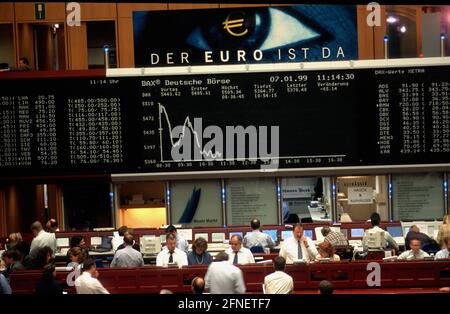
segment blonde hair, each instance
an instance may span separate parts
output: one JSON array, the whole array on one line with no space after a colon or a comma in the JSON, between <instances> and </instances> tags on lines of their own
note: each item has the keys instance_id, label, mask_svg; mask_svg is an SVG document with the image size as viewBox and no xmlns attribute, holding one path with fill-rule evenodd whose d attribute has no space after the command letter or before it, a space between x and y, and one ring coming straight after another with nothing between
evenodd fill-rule
<instances>
[{"instance_id":1,"label":"blonde hair","mask_svg":"<svg viewBox=\"0 0 450 314\"><path fill-rule=\"evenodd\" d=\"M21 233L17 232L16 233L12 233L9 235L10 243L16 244L22 241L23 241L23 237L22 239Z\"/></svg>"},{"instance_id":2,"label":"blonde hair","mask_svg":"<svg viewBox=\"0 0 450 314\"><path fill-rule=\"evenodd\" d=\"M450 215L446 214L448 215L444 215L443 218L443 224L450 224Z\"/></svg>"}]
</instances>

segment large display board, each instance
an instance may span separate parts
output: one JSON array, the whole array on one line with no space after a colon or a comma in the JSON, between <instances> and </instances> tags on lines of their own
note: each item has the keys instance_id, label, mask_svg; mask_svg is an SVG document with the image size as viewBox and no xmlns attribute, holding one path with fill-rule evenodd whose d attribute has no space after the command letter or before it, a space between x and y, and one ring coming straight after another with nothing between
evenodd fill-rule
<instances>
[{"instance_id":1,"label":"large display board","mask_svg":"<svg viewBox=\"0 0 450 314\"><path fill-rule=\"evenodd\" d=\"M360 66L338 68L331 62L326 70L322 63L303 69L297 64L283 65L286 70L282 71L273 64L273 70L224 73L223 67L205 68L204 72L213 74L181 74L172 69L163 73L153 69L150 74L133 76L122 69L116 72L122 76L111 77L39 77L8 80L8 73L0 77L0 176L85 174L94 173L183 173L192 172L249 170L260 171L262 165L271 165L277 169L331 168L382 165L432 164L447 163L450 150L450 66L441 64L448 58L440 58L435 64L415 58L401 66L376 66L366 68L371 63L359 61Z\"/></svg>"}]
</instances>

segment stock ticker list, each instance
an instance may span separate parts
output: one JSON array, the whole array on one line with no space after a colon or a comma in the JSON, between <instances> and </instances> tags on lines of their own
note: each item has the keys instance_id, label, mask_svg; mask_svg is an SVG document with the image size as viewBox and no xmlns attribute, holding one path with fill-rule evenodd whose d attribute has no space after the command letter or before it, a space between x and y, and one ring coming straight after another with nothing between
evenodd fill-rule
<instances>
[{"instance_id":1,"label":"stock ticker list","mask_svg":"<svg viewBox=\"0 0 450 314\"><path fill-rule=\"evenodd\" d=\"M450 153L450 81L449 72L441 73L432 68L405 68L407 69L375 70L375 76L378 95L377 104L378 135L377 142L380 155L388 155L395 154L401 156L429 156Z\"/></svg>"}]
</instances>

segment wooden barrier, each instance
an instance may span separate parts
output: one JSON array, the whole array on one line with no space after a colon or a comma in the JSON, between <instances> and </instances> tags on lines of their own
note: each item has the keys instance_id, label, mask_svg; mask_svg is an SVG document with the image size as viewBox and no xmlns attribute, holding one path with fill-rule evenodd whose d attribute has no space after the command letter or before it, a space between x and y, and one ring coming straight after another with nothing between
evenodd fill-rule
<instances>
[{"instance_id":1,"label":"wooden barrier","mask_svg":"<svg viewBox=\"0 0 450 314\"><path fill-rule=\"evenodd\" d=\"M193 278L197 276L204 277L208 267L196 265L179 268L165 268L153 266L148 266L140 268L98 268L100 275L99 279L110 293L157 293L162 289L169 289L176 293L190 293L191 289L190 285ZM374 270L368 266L368 261L313 263L306 265L290 265L286 266L286 272L294 278L294 290L300 290L317 289L319 282L323 280L330 280L336 289L371 289L367 284L367 277ZM437 287L450 286L450 260L442 260L440 261L410 261L380 262L381 278L381 288L424 287ZM262 292L262 285L265 276L273 272L273 266L265 264L239 265L243 273L247 292ZM27 270L13 272L10 276L10 281L13 292L18 294L33 293L36 283L41 279L41 272ZM70 272L65 271L57 273L57 279L63 283ZM66 287L69 293L75 293L74 287Z\"/></svg>"}]
</instances>

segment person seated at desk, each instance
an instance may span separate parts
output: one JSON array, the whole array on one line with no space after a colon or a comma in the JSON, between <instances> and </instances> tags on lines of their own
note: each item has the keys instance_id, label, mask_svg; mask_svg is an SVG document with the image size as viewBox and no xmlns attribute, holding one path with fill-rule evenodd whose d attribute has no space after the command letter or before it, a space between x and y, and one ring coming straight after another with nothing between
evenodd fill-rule
<instances>
[{"instance_id":1,"label":"person seated at desk","mask_svg":"<svg viewBox=\"0 0 450 314\"><path fill-rule=\"evenodd\" d=\"M450 258L450 253L449 255L450 249L450 236L445 238L444 239L444 243L445 243L447 247L444 249L443 249L436 253L435 258L436 259L446 259Z\"/></svg>"},{"instance_id":2,"label":"person seated at desk","mask_svg":"<svg viewBox=\"0 0 450 314\"><path fill-rule=\"evenodd\" d=\"M329 226L326 226L321 229L321 233L324 237L324 239L330 243L333 247L336 246L345 246L349 245L349 243L345 236L340 232L333 231Z\"/></svg>"},{"instance_id":3,"label":"person seated at desk","mask_svg":"<svg viewBox=\"0 0 450 314\"><path fill-rule=\"evenodd\" d=\"M87 257L86 256L84 252L81 248L76 246L77 247L74 247L69 250L69 255L71 260L72 261L68 263L67 267L73 268L73 269L81 267L80 265L84 262Z\"/></svg>"},{"instance_id":4,"label":"person seated at desk","mask_svg":"<svg viewBox=\"0 0 450 314\"><path fill-rule=\"evenodd\" d=\"M86 245L86 243L83 236L77 235L75 236L73 236L70 240L70 248L67 254L68 263L70 263L71 259L70 258L70 249L75 248L73 247L78 247L82 250L85 257L85 259L89 257L89 251Z\"/></svg>"},{"instance_id":5,"label":"person seated at desk","mask_svg":"<svg viewBox=\"0 0 450 314\"><path fill-rule=\"evenodd\" d=\"M303 230L304 232L303 225L300 223L294 225L293 233L293 237L288 238L282 243L279 255L286 259L286 264L293 264L295 260L304 260L308 262L314 261L318 253L316 248L312 240L304 235Z\"/></svg>"},{"instance_id":6,"label":"person seated at desk","mask_svg":"<svg viewBox=\"0 0 450 314\"><path fill-rule=\"evenodd\" d=\"M226 252L220 252L216 257L214 262L209 265L206 274L204 278L205 282L205 289L212 294L241 294L245 293L246 289L242 270L234 265L230 264L229 261L230 258Z\"/></svg>"},{"instance_id":7,"label":"person seated at desk","mask_svg":"<svg viewBox=\"0 0 450 314\"><path fill-rule=\"evenodd\" d=\"M168 234L166 237L166 246L162 250L162 251L158 253L156 260L156 266L167 266L175 263L179 266L184 266L188 265L187 254L183 251L176 247L176 238L174 234Z\"/></svg>"},{"instance_id":8,"label":"person seated at desk","mask_svg":"<svg viewBox=\"0 0 450 314\"><path fill-rule=\"evenodd\" d=\"M333 286L331 282L327 280L322 280L319 284L319 290L320 294L333 294L334 291Z\"/></svg>"},{"instance_id":9,"label":"person seated at desk","mask_svg":"<svg viewBox=\"0 0 450 314\"><path fill-rule=\"evenodd\" d=\"M208 265L212 263L213 259L209 252L207 252L207 248L208 246L207 242L204 238L200 237L193 242L192 247L192 251L191 251L187 254L188 264L191 265L195 265L204 264Z\"/></svg>"},{"instance_id":10,"label":"person seated at desk","mask_svg":"<svg viewBox=\"0 0 450 314\"><path fill-rule=\"evenodd\" d=\"M83 271L81 275L76 278L75 282L75 286L77 294L110 294L103 286L99 280L98 281L99 274L96 268L95 259L89 258L84 262L82 267Z\"/></svg>"},{"instance_id":11,"label":"person seated at desk","mask_svg":"<svg viewBox=\"0 0 450 314\"><path fill-rule=\"evenodd\" d=\"M422 259L429 256L427 253L422 250L421 249L421 241L418 239L412 239L409 244L409 245L411 249L407 251L404 252L398 256L398 260L417 260Z\"/></svg>"},{"instance_id":12,"label":"person seated at desk","mask_svg":"<svg viewBox=\"0 0 450 314\"><path fill-rule=\"evenodd\" d=\"M29 254L30 252L30 246L27 242L23 241L19 241L14 247L14 249L18 252L20 256L20 260L24 267L27 269L31 268L33 259Z\"/></svg>"},{"instance_id":13,"label":"person seated at desk","mask_svg":"<svg viewBox=\"0 0 450 314\"><path fill-rule=\"evenodd\" d=\"M285 273L286 260L282 256L277 256L274 260L274 266L275 272L274 272L264 277L264 286L265 294L289 294L293 292L294 287L293 278L289 275Z\"/></svg>"},{"instance_id":14,"label":"person seated at desk","mask_svg":"<svg viewBox=\"0 0 450 314\"><path fill-rule=\"evenodd\" d=\"M409 244L412 239L418 239L420 240L422 245L422 249L426 248L424 247L431 248L435 248L435 250L438 246L437 242L431 238L426 234L421 232L420 231L419 227L415 225L411 226L408 233L405 238L405 246L406 250L410 250Z\"/></svg>"},{"instance_id":15,"label":"person seated at desk","mask_svg":"<svg viewBox=\"0 0 450 314\"><path fill-rule=\"evenodd\" d=\"M367 241L368 232L369 230L373 230L379 232L383 232L387 247L391 249L393 249L397 252L399 251L399 247L397 243L389 233L389 232L379 227L379 225L381 221L380 215L376 212L371 215L370 219L372 226L373 227L367 230L366 230L363 237L362 242L364 248L367 248Z\"/></svg>"},{"instance_id":16,"label":"person seated at desk","mask_svg":"<svg viewBox=\"0 0 450 314\"><path fill-rule=\"evenodd\" d=\"M127 237L125 236L130 235L134 238L134 230L126 227L127 229L127 230L123 232L123 237ZM132 248L140 252L140 247L134 240L133 243ZM125 248L126 245L124 241L123 243L118 246L116 251Z\"/></svg>"},{"instance_id":17,"label":"person seated at desk","mask_svg":"<svg viewBox=\"0 0 450 314\"><path fill-rule=\"evenodd\" d=\"M110 266L111 268L118 267L140 267L144 266L144 261L141 253L133 248L134 239L131 234L126 234L123 239L125 246L123 249L117 250L112 261Z\"/></svg>"},{"instance_id":18,"label":"person seated at desk","mask_svg":"<svg viewBox=\"0 0 450 314\"><path fill-rule=\"evenodd\" d=\"M255 261L252 252L248 249L243 247L242 244L242 237L238 235L233 235L230 239L230 247L224 252L228 254L229 258L230 257L228 261L233 264L244 264L255 263Z\"/></svg>"},{"instance_id":19,"label":"person seated at desk","mask_svg":"<svg viewBox=\"0 0 450 314\"><path fill-rule=\"evenodd\" d=\"M274 248L275 244L271 236L260 231L260 220L256 218L253 218L250 224L252 231L246 234L244 238L243 243L244 247L248 248L254 252L251 248L259 247L263 250L267 248Z\"/></svg>"},{"instance_id":20,"label":"person seated at desk","mask_svg":"<svg viewBox=\"0 0 450 314\"><path fill-rule=\"evenodd\" d=\"M61 284L56 279L56 269L54 264L47 264L44 268L42 279L36 285L35 294L41 295L45 294L46 295L63 295L63 288Z\"/></svg>"},{"instance_id":21,"label":"person seated at desk","mask_svg":"<svg viewBox=\"0 0 450 314\"><path fill-rule=\"evenodd\" d=\"M22 236L20 232L15 232L17 233L11 233L8 238L8 242L6 244L7 249L11 249L14 248L15 245L23 241Z\"/></svg>"},{"instance_id":22,"label":"person seated at desk","mask_svg":"<svg viewBox=\"0 0 450 314\"><path fill-rule=\"evenodd\" d=\"M5 266L5 270L2 272L5 277L8 278L10 273L14 271L15 270L20 270L25 269L20 260L20 254L14 249L10 249L8 250L3 252L1 257L4 262Z\"/></svg>"},{"instance_id":23,"label":"person seated at desk","mask_svg":"<svg viewBox=\"0 0 450 314\"><path fill-rule=\"evenodd\" d=\"M47 247L40 248L37 250L36 257L32 259L30 267L30 269L44 269L45 265L46 265L53 262L53 252L51 248L46 246Z\"/></svg>"},{"instance_id":24,"label":"person seated at desk","mask_svg":"<svg viewBox=\"0 0 450 314\"><path fill-rule=\"evenodd\" d=\"M329 258L331 262L332 261L340 261L340 257L338 255L334 254L334 248L331 244L331 243L326 240L325 241L321 243L318 245L319 249L319 253L316 257L317 261L318 260L325 258Z\"/></svg>"},{"instance_id":25,"label":"person seated at desk","mask_svg":"<svg viewBox=\"0 0 450 314\"><path fill-rule=\"evenodd\" d=\"M178 235L176 227L172 225L170 225L166 228L165 233L166 231L166 236L170 234L174 235L176 239L176 247L186 253L188 253L189 249L189 245L187 240L185 240L182 236Z\"/></svg>"},{"instance_id":26,"label":"person seated at desk","mask_svg":"<svg viewBox=\"0 0 450 314\"><path fill-rule=\"evenodd\" d=\"M436 239L441 249L444 249L445 247L444 239L448 237L450 237L450 215L444 215L443 219L443 223L439 228L438 232L437 239Z\"/></svg>"}]
</instances>

